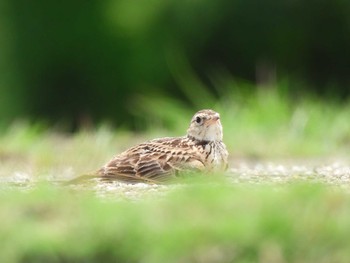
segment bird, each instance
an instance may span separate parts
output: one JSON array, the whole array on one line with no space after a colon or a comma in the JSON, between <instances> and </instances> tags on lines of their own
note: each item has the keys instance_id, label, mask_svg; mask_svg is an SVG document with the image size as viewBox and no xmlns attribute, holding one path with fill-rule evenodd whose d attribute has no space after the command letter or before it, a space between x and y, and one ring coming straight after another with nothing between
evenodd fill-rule
<instances>
[{"instance_id":1,"label":"bird","mask_svg":"<svg viewBox=\"0 0 350 263\"><path fill-rule=\"evenodd\" d=\"M97 172L97 176L105 180L115 180L133 183L141 182L146 183L162 183L189 173L193 171L207 173L225 171L228 166L228 152L223 141L223 130L219 114L213 110L209 109L204 109L195 113L191 120L186 135L181 137L167 137L150 140L132 147L114 157L101 168Z\"/></svg>"}]
</instances>

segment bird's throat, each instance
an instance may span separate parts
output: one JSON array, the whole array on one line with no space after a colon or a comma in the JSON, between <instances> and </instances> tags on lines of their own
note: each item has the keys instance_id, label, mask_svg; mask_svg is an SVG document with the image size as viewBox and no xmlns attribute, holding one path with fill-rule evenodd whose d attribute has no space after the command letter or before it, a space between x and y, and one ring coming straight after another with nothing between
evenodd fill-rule
<instances>
[{"instance_id":1,"label":"bird's throat","mask_svg":"<svg viewBox=\"0 0 350 263\"><path fill-rule=\"evenodd\" d=\"M194 145L206 145L211 142L208 140L200 140L190 135L188 135L186 136L196 144Z\"/></svg>"}]
</instances>

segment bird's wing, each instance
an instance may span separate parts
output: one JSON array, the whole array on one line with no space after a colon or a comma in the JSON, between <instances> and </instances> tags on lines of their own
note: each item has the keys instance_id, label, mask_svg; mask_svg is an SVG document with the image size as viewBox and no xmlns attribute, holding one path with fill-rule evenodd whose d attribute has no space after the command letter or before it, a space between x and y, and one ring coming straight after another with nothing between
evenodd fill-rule
<instances>
[{"instance_id":1,"label":"bird's wing","mask_svg":"<svg viewBox=\"0 0 350 263\"><path fill-rule=\"evenodd\" d=\"M179 143L178 139L165 138L151 141L134 147L117 156L99 171L103 178L112 179L116 179L128 181L140 181L155 182L155 183L168 180L175 177L179 171L190 169L200 170L204 168L203 164L191 151L190 145Z\"/></svg>"}]
</instances>

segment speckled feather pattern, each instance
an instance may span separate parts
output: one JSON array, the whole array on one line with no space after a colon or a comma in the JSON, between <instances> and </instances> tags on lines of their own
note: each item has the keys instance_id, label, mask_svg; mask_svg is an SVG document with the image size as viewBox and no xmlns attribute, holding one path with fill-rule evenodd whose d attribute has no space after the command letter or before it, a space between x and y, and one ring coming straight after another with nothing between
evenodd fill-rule
<instances>
[{"instance_id":1,"label":"speckled feather pattern","mask_svg":"<svg viewBox=\"0 0 350 263\"><path fill-rule=\"evenodd\" d=\"M102 178L134 182L150 182L156 183L166 181L170 179L175 178L182 172L195 171L223 171L227 169L227 161L228 153L225 145L222 141L222 128L219 117L219 114L211 110L203 110L196 113L192 119L186 136L180 137L171 137L151 140L133 147L116 156L97 172Z\"/></svg>"}]
</instances>

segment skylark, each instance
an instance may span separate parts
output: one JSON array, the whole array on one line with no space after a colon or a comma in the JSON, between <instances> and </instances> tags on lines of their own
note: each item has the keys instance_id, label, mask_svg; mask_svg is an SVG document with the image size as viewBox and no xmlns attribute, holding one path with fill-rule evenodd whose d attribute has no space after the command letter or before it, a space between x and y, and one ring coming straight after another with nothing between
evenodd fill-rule
<instances>
[{"instance_id":1,"label":"skylark","mask_svg":"<svg viewBox=\"0 0 350 263\"><path fill-rule=\"evenodd\" d=\"M104 179L112 179L130 182L143 182L156 183L163 182L176 177L182 172L197 171L225 171L228 165L227 163L228 153L225 145L222 140L223 136L222 126L220 120L220 115L216 112L210 109L206 109L197 112L193 117L190 123L186 136L180 137L169 137L151 140L135 146L127 150L116 156L106 164L98 171L98 175Z\"/></svg>"}]
</instances>

